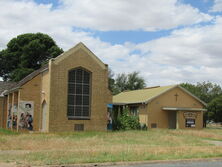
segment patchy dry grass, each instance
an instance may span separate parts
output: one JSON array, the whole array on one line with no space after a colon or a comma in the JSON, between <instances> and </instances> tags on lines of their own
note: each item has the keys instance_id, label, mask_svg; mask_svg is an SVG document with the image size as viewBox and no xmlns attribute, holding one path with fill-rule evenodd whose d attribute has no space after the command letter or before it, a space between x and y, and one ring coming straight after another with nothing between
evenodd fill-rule
<instances>
[{"instance_id":1,"label":"patchy dry grass","mask_svg":"<svg viewBox=\"0 0 222 167\"><path fill-rule=\"evenodd\" d=\"M39 133L29 134L16 134L4 130L0 130L0 162L16 162L19 164L32 164L36 165L49 164L64 164L79 163L102 162L127 161L159 160L168 159L200 158L211 157L218 157L222 156L222 147L213 145L206 142L205 139L216 140L222 140L222 129L208 129L196 131L197 130L170 130L154 129L156 130L140 131L114 132L83 132L44 134Z\"/></svg>"}]
</instances>

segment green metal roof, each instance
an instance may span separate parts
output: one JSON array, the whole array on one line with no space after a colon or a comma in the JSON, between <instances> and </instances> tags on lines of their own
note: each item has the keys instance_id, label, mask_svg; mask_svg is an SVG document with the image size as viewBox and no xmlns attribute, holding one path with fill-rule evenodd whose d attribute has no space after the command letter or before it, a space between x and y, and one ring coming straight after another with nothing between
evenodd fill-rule
<instances>
[{"instance_id":1,"label":"green metal roof","mask_svg":"<svg viewBox=\"0 0 222 167\"><path fill-rule=\"evenodd\" d=\"M126 91L118 94L114 96L113 97L113 104L130 104L141 103L145 103L165 92L175 87L177 87L177 85L171 85L169 86L155 87L140 89L141 90Z\"/></svg>"}]
</instances>

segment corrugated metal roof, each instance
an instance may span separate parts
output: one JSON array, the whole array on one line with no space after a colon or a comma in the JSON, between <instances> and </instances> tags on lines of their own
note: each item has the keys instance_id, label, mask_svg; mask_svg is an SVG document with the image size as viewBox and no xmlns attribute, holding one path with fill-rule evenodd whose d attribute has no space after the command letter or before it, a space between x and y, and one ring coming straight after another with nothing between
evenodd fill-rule
<instances>
[{"instance_id":1,"label":"corrugated metal roof","mask_svg":"<svg viewBox=\"0 0 222 167\"><path fill-rule=\"evenodd\" d=\"M12 87L17 83L13 82L8 82L0 81L0 96L3 96L3 92L4 92Z\"/></svg>"},{"instance_id":2,"label":"corrugated metal roof","mask_svg":"<svg viewBox=\"0 0 222 167\"><path fill-rule=\"evenodd\" d=\"M123 92L117 95L113 96L113 103L116 104L130 104L141 103L145 103L159 95L177 86L178 85L171 85L169 86L156 87L150 88L146 88L138 90L130 91Z\"/></svg>"}]
</instances>

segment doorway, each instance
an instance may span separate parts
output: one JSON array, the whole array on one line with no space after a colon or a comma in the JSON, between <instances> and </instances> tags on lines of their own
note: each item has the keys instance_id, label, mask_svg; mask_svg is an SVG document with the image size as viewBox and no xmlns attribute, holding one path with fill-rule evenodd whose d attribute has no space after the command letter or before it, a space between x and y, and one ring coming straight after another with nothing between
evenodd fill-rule
<instances>
[{"instance_id":1,"label":"doorway","mask_svg":"<svg viewBox=\"0 0 222 167\"><path fill-rule=\"evenodd\" d=\"M177 112L175 111L168 111L168 123L169 129L176 129L177 117L176 119L177 115Z\"/></svg>"},{"instance_id":2,"label":"doorway","mask_svg":"<svg viewBox=\"0 0 222 167\"><path fill-rule=\"evenodd\" d=\"M42 131L45 132L46 132L47 128L47 122L46 124L47 120L47 104L45 100L42 104Z\"/></svg>"}]
</instances>

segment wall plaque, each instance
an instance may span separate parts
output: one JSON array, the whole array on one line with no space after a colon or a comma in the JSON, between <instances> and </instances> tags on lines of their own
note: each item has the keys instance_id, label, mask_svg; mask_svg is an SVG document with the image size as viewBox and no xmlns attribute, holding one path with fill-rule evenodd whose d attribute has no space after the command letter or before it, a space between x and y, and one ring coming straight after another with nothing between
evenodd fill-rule
<instances>
[{"instance_id":1,"label":"wall plaque","mask_svg":"<svg viewBox=\"0 0 222 167\"><path fill-rule=\"evenodd\" d=\"M184 115L185 118L189 118L194 119L197 117L197 113L193 112L185 112Z\"/></svg>"}]
</instances>

